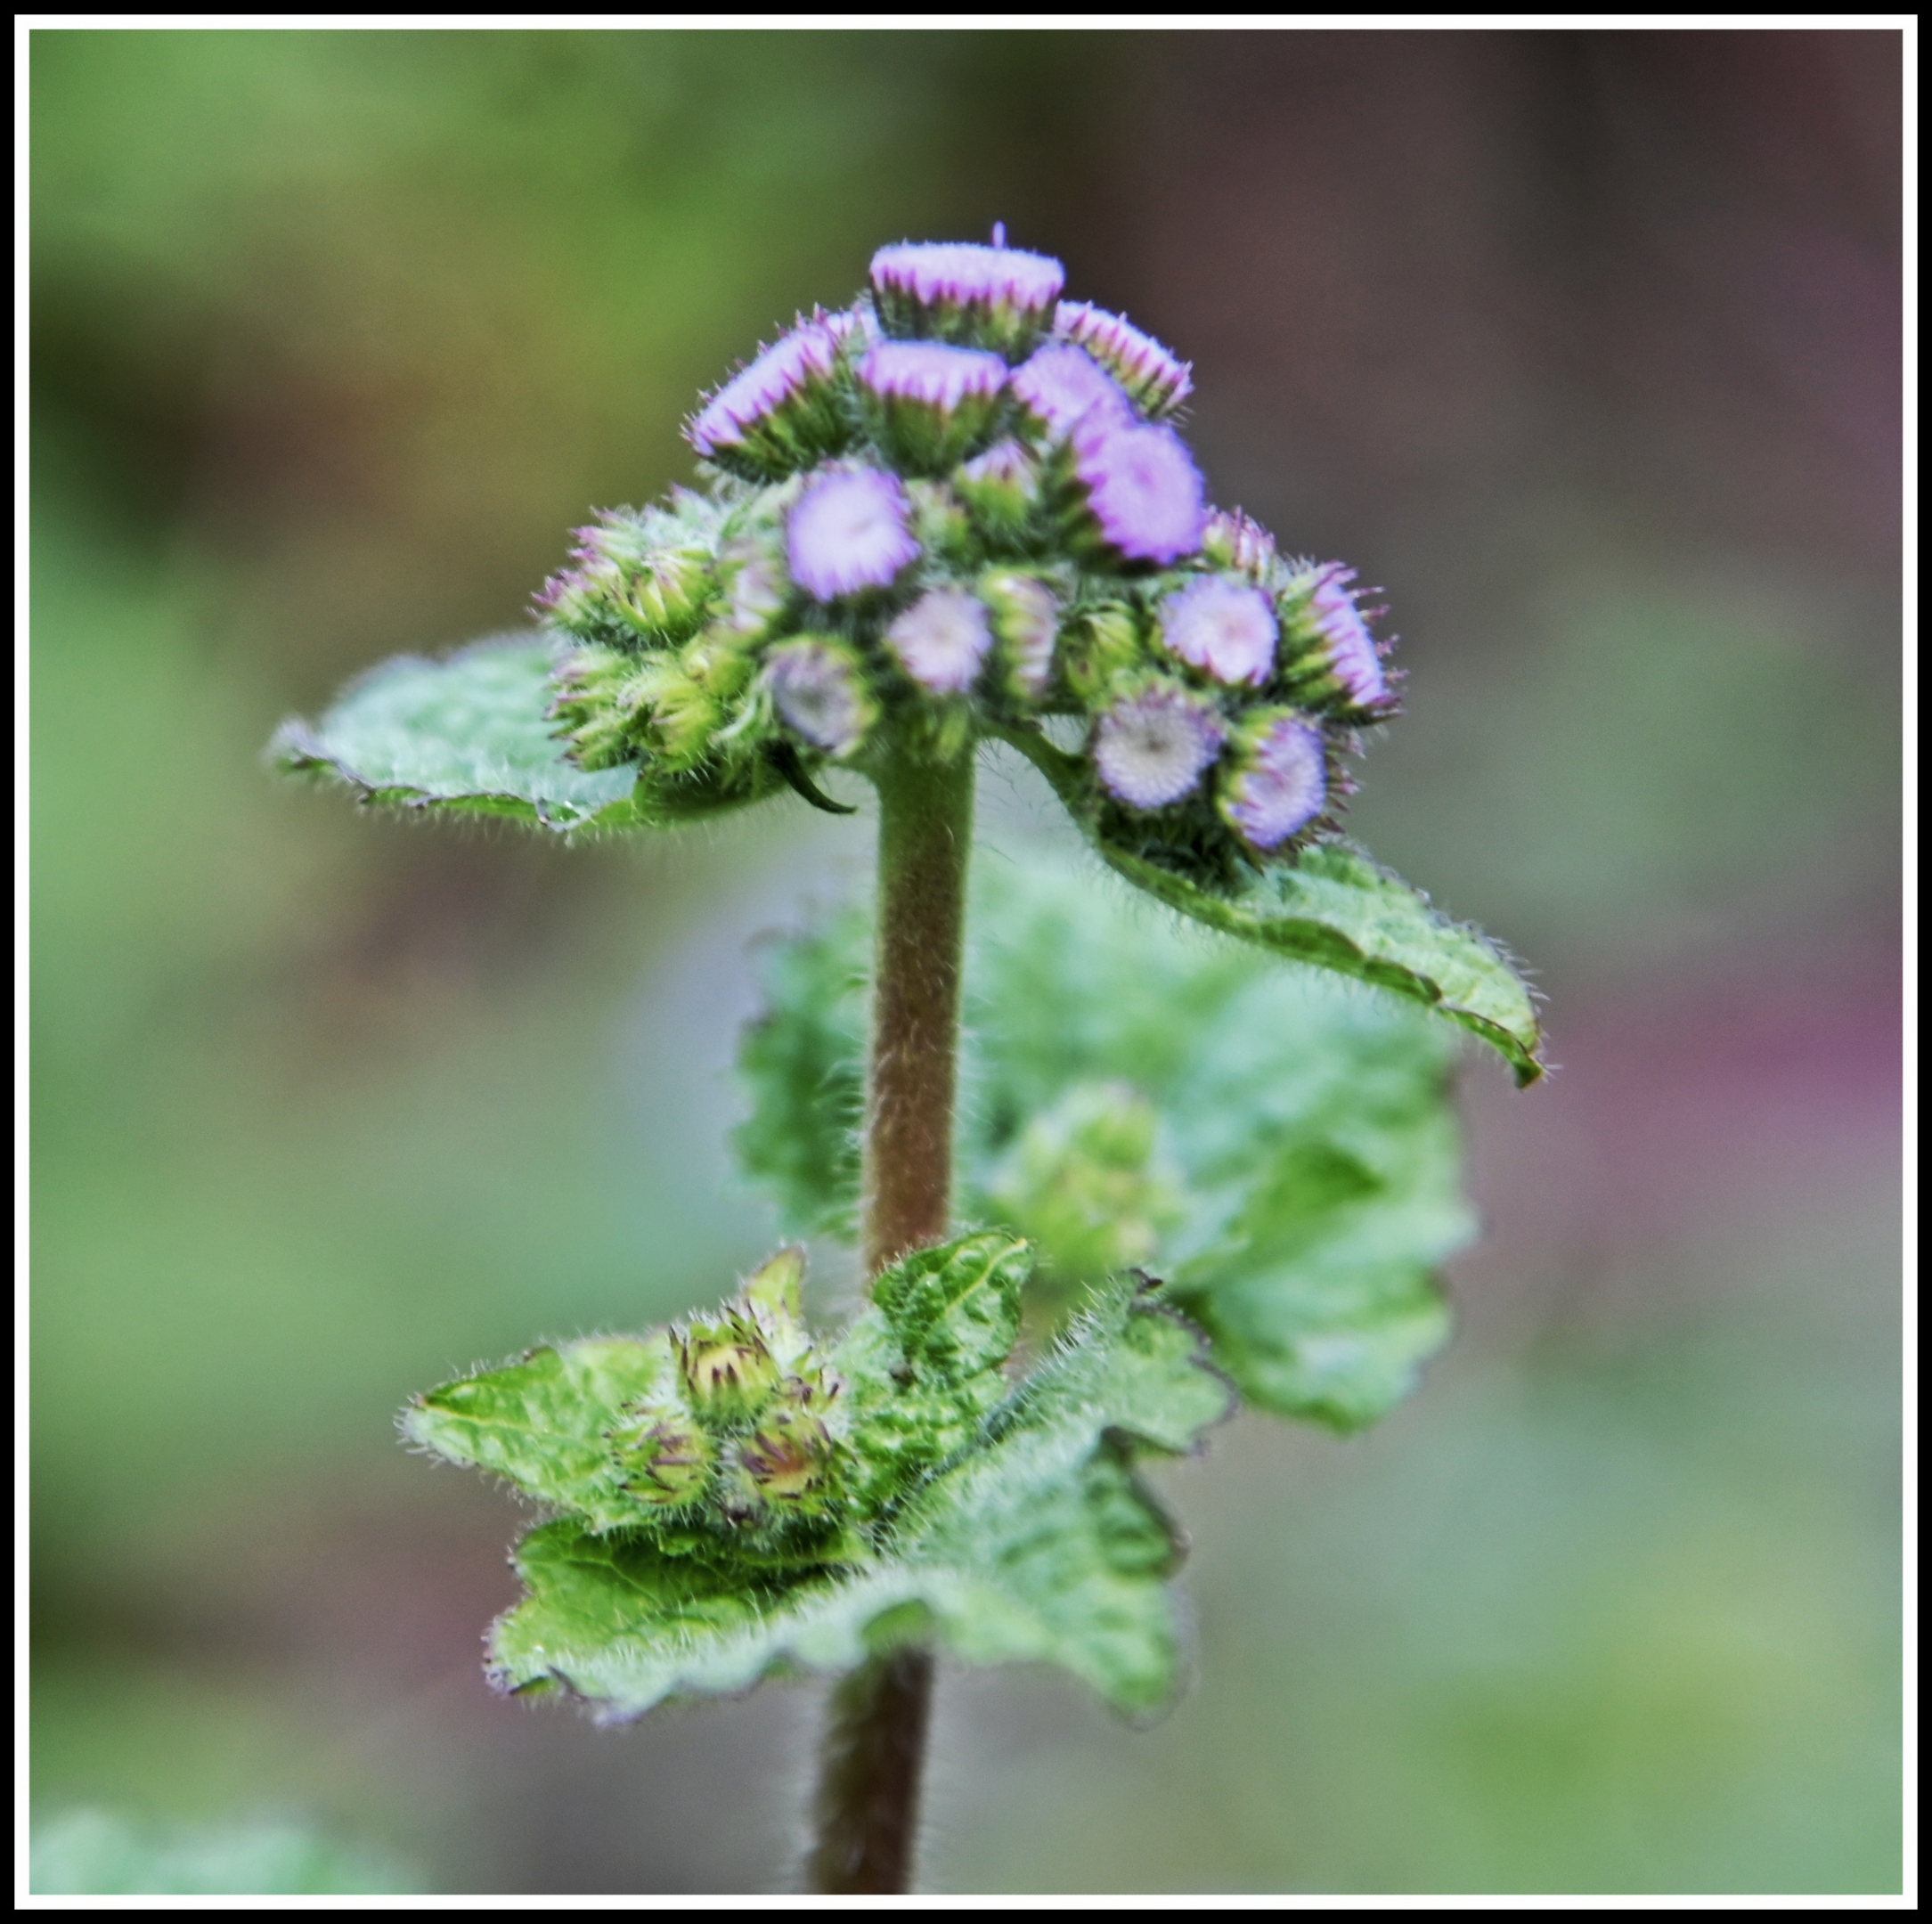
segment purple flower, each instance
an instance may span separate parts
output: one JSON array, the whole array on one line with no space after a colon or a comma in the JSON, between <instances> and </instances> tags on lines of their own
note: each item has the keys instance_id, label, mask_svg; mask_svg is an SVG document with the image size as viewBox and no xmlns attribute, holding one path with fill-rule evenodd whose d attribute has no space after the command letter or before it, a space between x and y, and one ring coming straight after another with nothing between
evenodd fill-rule
<instances>
[{"instance_id":1,"label":"purple flower","mask_svg":"<svg viewBox=\"0 0 1932 1924\"><path fill-rule=\"evenodd\" d=\"M1317 569L1308 599L1308 616L1319 635L1336 678L1357 706L1367 708L1386 704L1390 696L1377 646L1348 585L1356 579L1356 570L1333 561Z\"/></svg>"},{"instance_id":2,"label":"purple flower","mask_svg":"<svg viewBox=\"0 0 1932 1924\"><path fill-rule=\"evenodd\" d=\"M1326 766L1323 736L1317 725L1288 711L1271 711L1252 718L1241 732L1235 767L1222 783L1219 806L1223 816L1250 845L1260 851L1274 850L1319 815L1326 797Z\"/></svg>"},{"instance_id":3,"label":"purple flower","mask_svg":"<svg viewBox=\"0 0 1932 1924\"><path fill-rule=\"evenodd\" d=\"M1086 492L1086 503L1104 543L1126 559L1170 563L1198 550L1205 520L1202 478L1181 439L1166 426L1121 427L1096 410L1075 428L1072 442L1076 473Z\"/></svg>"},{"instance_id":4,"label":"purple flower","mask_svg":"<svg viewBox=\"0 0 1932 1924\"><path fill-rule=\"evenodd\" d=\"M906 526L909 502L897 477L870 468L828 471L811 480L787 519L788 565L794 579L818 600L827 601L872 587L884 586L917 557L918 547Z\"/></svg>"},{"instance_id":5,"label":"purple flower","mask_svg":"<svg viewBox=\"0 0 1932 1924\"><path fill-rule=\"evenodd\" d=\"M876 705L861 680L858 663L849 650L835 641L801 637L773 648L767 660L766 678L774 705L782 721L810 745L834 756L846 756L860 746L876 714Z\"/></svg>"},{"instance_id":6,"label":"purple flower","mask_svg":"<svg viewBox=\"0 0 1932 1924\"><path fill-rule=\"evenodd\" d=\"M916 471L931 473L950 466L990 428L1007 373L1006 362L997 355L928 341L884 341L870 348L858 367L857 378L873 432L896 461Z\"/></svg>"},{"instance_id":7,"label":"purple flower","mask_svg":"<svg viewBox=\"0 0 1932 1924\"><path fill-rule=\"evenodd\" d=\"M871 262L870 281L880 320L887 334L901 338L933 338L992 348L1012 360L1022 359L1049 322L1065 277L1060 262L1023 250L966 243L905 244L881 249Z\"/></svg>"},{"instance_id":8,"label":"purple flower","mask_svg":"<svg viewBox=\"0 0 1932 1924\"><path fill-rule=\"evenodd\" d=\"M1279 626L1268 599L1259 590L1218 576L1205 576L1165 599L1160 612L1162 639L1172 655L1224 683L1258 685L1266 680L1273 666Z\"/></svg>"},{"instance_id":9,"label":"purple flower","mask_svg":"<svg viewBox=\"0 0 1932 1924\"><path fill-rule=\"evenodd\" d=\"M1085 347L1149 415L1158 418L1172 412L1192 390L1191 367L1157 341L1117 314L1087 303L1062 303L1056 307L1055 338Z\"/></svg>"},{"instance_id":10,"label":"purple flower","mask_svg":"<svg viewBox=\"0 0 1932 1924\"><path fill-rule=\"evenodd\" d=\"M1203 700L1176 686L1156 683L1118 701L1101 716L1096 732L1093 757L1104 785L1114 796L1137 809L1152 811L1191 794L1219 749L1227 732L1219 718Z\"/></svg>"},{"instance_id":11,"label":"purple flower","mask_svg":"<svg viewBox=\"0 0 1932 1924\"><path fill-rule=\"evenodd\" d=\"M1077 346L1056 343L1040 348L1012 374L1011 390L1056 437L1065 437L1089 414L1126 427L1134 418L1130 401L1125 392L1088 353Z\"/></svg>"},{"instance_id":12,"label":"purple flower","mask_svg":"<svg viewBox=\"0 0 1932 1924\"><path fill-rule=\"evenodd\" d=\"M886 631L885 641L910 677L933 694L958 694L969 689L992 642L985 610L974 596L954 588L933 589L896 618Z\"/></svg>"},{"instance_id":13,"label":"purple flower","mask_svg":"<svg viewBox=\"0 0 1932 1924\"><path fill-rule=\"evenodd\" d=\"M752 478L771 478L789 473L842 444L847 432L834 382L840 341L826 321L817 319L802 324L762 354L714 395L686 429L689 440L700 455Z\"/></svg>"}]
</instances>

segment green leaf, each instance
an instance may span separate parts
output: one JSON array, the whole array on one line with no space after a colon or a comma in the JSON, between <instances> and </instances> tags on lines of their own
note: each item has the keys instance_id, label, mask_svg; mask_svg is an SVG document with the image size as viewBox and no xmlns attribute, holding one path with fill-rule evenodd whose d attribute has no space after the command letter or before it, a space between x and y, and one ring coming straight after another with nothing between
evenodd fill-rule
<instances>
[{"instance_id":1,"label":"green leaf","mask_svg":"<svg viewBox=\"0 0 1932 1924\"><path fill-rule=\"evenodd\" d=\"M1368 982L1431 1007L1492 1044L1506 1059L1520 1087L1542 1076L1540 1027L1529 991L1500 950L1479 932L1440 915L1424 894L1341 843L1332 843L1308 849L1293 867L1272 867L1238 896L1220 897L1138 857L1096 844L1104 860L1127 879L1194 920L1291 958Z\"/></svg>"},{"instance_id":2,"label":"green leaf","mask_svg":"<svg viewBox=\"0 0 1932 1924\"><path fill-rule=\"evenodd\" d=\"M738 1055L738 1072L754 1094L751 1116L733 1132L732 1143L742 1170L776 1196L787 1233L856 1240L863 1102L865 1011L868 925L864 915L852 910L803 936L770 945L762 972L767 1014L745 1027Z\"/></svg>"},{"instance_id":3,"label":"green leaf","mask_svg":"<svg viewBox=\"0 0 1932 1924\"><path fill-rule=\"evenodd\" d=\"M554 695L551 645L541 635L514 634L482 640L438 661L407 656L390 660L353 682L319 723L285 722L271 744L271 758L284 772L330 775L354 787L369 803L482 812L533 822L560 832L630 826L637 819L632 768L589 773L566 761L547 713Z\"/></svg>"},{"instance_id":4,"label":"green leaf","mask_svg":"<svg viewBox=\"0 0 1932 1924\"><path fill-rule=\"evenodd\" d=\"M673 1693L738 1691L770 1674L844 1670L896 1643L934 1637L968 1662L1055 1661L1085 1678L1123 1711L1147 1711L1172 1689L1178 1646L1165 1583L1178 1558L1173 1531L1133 1477L1133 1462L1148 1449L1184 1450L1229 1406L1227 1389L1201 1364L1198 1334L1171 1314L1137 1299L1134 1281L1122 1278L1038 1372L994 1408L978 1436L897 1512L868 1567L791 1577L673 1556L636 1536L596 1537L573 1520L543 1526L522 1540L517 1561L531 1594L494 1626L490 1650L496 1679L509 1690L563 1688L596 1704L606 1716L632 1717ZM949 1277L944 1262L902 1284L901 1307L920 1306L905 1324L917 1354L974 1374L1007 1316L984 1308L1007 1293L995 1278L1011 1255L988 1262L983 1247Z\"/></svg>"},{"instance_id":5,"label":"green leaf","mask_svg":"<svg viewBox=\"0 0 1932 1924\"><path fill-rule=\"evenodd\" d=\"M629 1402L664 1396L672 1390L675 1364L669 1333L660 1331L648 1339L596 1338L534 1349L516 1362L440 1386L420 1396L404 1413L401 1424L406 1439L453 1462L497 1474L541 1502L574 1510L599 1529L635 1521L638 1505L624 1496L604 1439Z\"/></svg>"},{"instance_id":6,"label":"green leaf","mask_svg":"<svg viewBox=\"0 0 1932 1924\"><path fill-rule=\"evenodd\" d=\"M1047 1297L1066 1297L1136 1263L1158 1272L1213 1340L1215 1361L1258 1406L1349 1430L1374 1420L1404 1394L1449 1326L1433 1270L1472 1234L1448 1097L1453 1038L1431 1018L1389 998L1151 919L1130 895L1058 865L982 864L970 923L958 1158L961 1211L1007 1224L1036 1244ZM781 951L766 976L779 992L756 1035L768 1061L810 1060L811 1077L752 1079L757 1112L746 1135L787 1130L797 1165L826 1171L805 1196L827 1221L856 1198L857 1168L836 1156L858 1088L864 924L849 917Z\"/></svg>"}]
</instances>

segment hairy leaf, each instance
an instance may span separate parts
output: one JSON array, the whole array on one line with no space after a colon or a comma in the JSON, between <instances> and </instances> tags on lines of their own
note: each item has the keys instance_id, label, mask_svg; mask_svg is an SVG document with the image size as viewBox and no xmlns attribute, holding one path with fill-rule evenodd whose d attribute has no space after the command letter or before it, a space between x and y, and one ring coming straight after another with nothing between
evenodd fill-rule
<instances>
[{"instance_id":1,"label":"hairy leaf","mask_svg":"<svg viewBox=\"0 0 1932 1924\"><path fill-rule=\"evenodd\" d=\"M1445 1340L1448 1317L1432 1272L1471 1232L1447 1089L1454 1048L1446 1030L1400 1003L1153 920L1131 896L1061 866L982 865L968 954L958 1155L962 1212L1008 1224L1037 1245L1043 1300L1065 1300L1116 1270L1139 1263L1170 1278L1171 1292L1213 1338L1215 1361L1259 1406L1349 1429L1373 1421L1409 1389L1418 1364ZM767 975L779 995L756 1033L771 1056L811 1054L819 1088L856 1090L863 925L849 917L793 944L794 962ZM782 1094L786 1125L825 1167L844 1135L836 1113L799 1089L752 1078L759 1111ZM815 1199L851 1209L858 1172L851 1168Z\"/></svg>"},{"instance_id":2,"label":"hairy leaf","mask_svg":"<svg viewBox=\"0 0 1932 1924\"><path fill-rule=\"evenodd\" d=\"M873 1562L795 1577L669 1555L640 1537L596 1537L573 1519L542 1527L523 1539L517 1561L531 1594L495 1625L490 1647L495 1675L508 1689L567 1688L616 1718L637 1715L671 1694L738 1690L773 1672L844 1669L901 1642L935 1637L968 1662L1055 1661L1086 1679L1123 1711L1145 1711L1171 1690L1178 1646L1164 1583L1178 1558L1172 1529L1133 1478L1133 1461L1146 1449L1185 1450L1229 1405L1227 1388L1201 1365L1198 1335L1173 1315L1137 1300L1133 1279L1121 1279L1039 1371L992 1409L975 1439L924 1485L881 1531ZM919 1354L972 1374L1006 1316L981 1317L972 1300L999 1296L990 1268L983 1280L958 1293L929 1270L907 1293L944 1300Z\"/></svg>"},{"instance_id":3,"label":"hairy leaf","mask_svg":"<svg viewBox=\"0 0 1932 1924\"><path fill-rule=\"evenodd\" d=\"M627 826L633 820L634 769L587 773L566 761L548 713L553 690L551 645L542 636L521 633L479 641L438 661L406 656L383 664L352 684L318 724L288 722L278 732L269 752L284 772L330 775L352 786L371 803L462 811L510 817L560 831Z\"/></svg>"}]
</instances>

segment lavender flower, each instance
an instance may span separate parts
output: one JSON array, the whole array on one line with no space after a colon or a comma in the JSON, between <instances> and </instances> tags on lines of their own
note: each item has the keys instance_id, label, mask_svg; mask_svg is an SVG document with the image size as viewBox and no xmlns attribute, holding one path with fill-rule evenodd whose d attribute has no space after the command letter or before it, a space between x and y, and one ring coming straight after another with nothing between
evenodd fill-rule
<instances>
[{"instance_id":1,"label":"lavender flower","mask_svg":"<svg viewBox=\"0 0 1932 1924\"><path fill-rule=\"evenodd\" d=\"M885 632L885 641L909 676L934 694L960 694L969 689L992 642L985 609L972 595L952 587L931 590L894 620Z\"/></svg>"},{"instance_id":2,"label":"lavender flower","mask_svg":"<svg viewBox=\"0 0 1932 1924\"><path fill-rule=\"evenodd\" d=\"M1015 570L995 569L982 576L977 591L990 613L1011 692L1020 699L1031 702L1041 699L1051 687L1060 609L1058 598L1048 583L1035 575Z\"/></svg>"},{"instance_id":3,"label":"lavender flower","mask_svg":"<svg viewBox=\"0 0 1932 1924\"><path fill-rule=\"evenodd\" d=\"M876 716L876 706L864 683L856 656L841 643L828 639L801 637L774 648L767 660L766 679L774 706L782 721L809 745L836 757L848 756L860 746Z\"/></svg>"},{"instance_id":4,"label":"lavender flower","mask_svg":"<svg viewBox=\"0 0 1932 1924\"><path fill-rule=\"evenodd\" d=\"M827 601L869 588L884 586L917 557L918 548L907 526L909 501L898 477L867 467L829 471L811 480L789 515L787 530L788 560L793 579L819 601Z\"/></svg>"},{"instance_id":5,"label":"lavender flower","mask_svg":"<svg viewBox=\"0 0 1932 1924\"><path fill-rule=\"evenodd\" d=\"M1055 338L1081 346L1113 375L1145 413L1157 419L1173 412L1192 390L1191 368L1156 340L1116 314L1088 303L1060 303L1056 313Z\"/></svg>"},{"instance_id":6,"label":"lavender flower","mask_svg":"<svg viewBox=\"0 0 1932 1924\"><path fill-rule=\"evenodd\" d=\"M1275 539L1266 528L1239 510L1212 511L1208 516L1202 539L1202 550L1218 567L1241 575L1259 586L1268 583L1276 552Z\"/></svg>"},{"instance_id":7,"label":"lavender flower","mask_svg":"<svg viewBox=\"0 0 1932 1924\"><path fill-rule=\"evenodd\" d=\"M1065 276L1060 262L1027 251L966 243L904 244L882 249L874 256L869 279L884 331L898 338L927 338L992 349L1014 363L1023 358L1049 323Z\"/></svg>"},{"instance_id":8,"label":"lavender flower","mask_svg":"<svg viewBox=\"0 0 1932 1924\"><path fill-rule=\"evenodd\" d=\"M1168 564L1198 550L1205 518L1202 479L1183 442L1165 426L1121 427L1096 409L1074 429L1072 443L1075 472L1085 495L1085 506L1100 543L1121 558Z\"/></svg>"},{"instance_id":9,"label":"lavender flower","mask_svg":"<svg viewBox=\"0 0 1932 1924\"><path fill-rule=\"evenodd\" d=\"M1291 711L1271 710L1252 716L1239 732L1235 764L1221 783L1219 805L1223 817L1251 846L1263 852L1276 849L1319 815L1326 797L1326 765L1323 736L1317 725Z\"/></svg>"},{"instance_id":10,"label":"lavender flower","mask_svg":"<svg viewBox=\"0 0 1932 1924\"><path fill-rule=\"evenodd\" d=\"M1278 627L1269 599L1259 590L1218 576L1205 576L1167 598L1161 607L1161 636L1171 654L1223 683L1259 686L1273 668Z\"/></svg>"},{"instance_id":11,"label":"lavender flower","mask_svg":"<svg viewBox=\"0 0 1932 1924\"><path fill-rule=\"evenodd\" d=\"M1296 625L1321 647L1335 681L1354 706L1365 710L1388 706L1390 689L1375 641L1348 584L1356 579L1356 571L1337 561L1325 564L1295 584L1306 598Z\"/></svg>"},{"instance_id":12,"label":"lavender flower","mask_svg":"<svg viewBox=\"0 0 1932 1924\"><path fill-rule=\"evenodd\" d=\"M836 390L839 337L822 317L800 325L761 355L713 396L687 428L688 438L697 452L731 471L753 479L778 478L844 446L851 433Z\"/></svg>"},{"instance_id":13,"label":"lavender flower","mask_svg":"<svg viewBox=\"0 0 1932 1924\"><path fill-rule=\"evenodd\" d=\"M1065 438L1089 413L1121 426L1132 424L1132 405L1125 392L1087 352L1077 346L1055 343L1041 348L1012 375L1011 390L1054 438Z\"/></svg>"},{"instance_id":14,"label":"lavender flower","mask_svg":"<svg viewBox=\"0 0 1932 1924\"><path fill-rule=\"evenodd\" d=\"M858 367L857 378L868 423L877 439L898 465L917 473L934 474L958 461L990 428L1007 379L1007 365L999 355L927 341L884 341L870 348Z\"/></svg>"},{"instance_id":15,"label":"lavender flower","mask_svg":"<svg viewBox=\"0 0 1932 1924\"><path fill-rule=\"evenodd\" d=\"M1137 810L1153 810L1177 801L1194 791L1203 770L1213 761L1225 738L1225 726L1207 702L1172 684L1154 683L1120 700L1101 715L1095 737L1094 759L1103 783L1114 796Z\"/></svg>"}]
</instances>

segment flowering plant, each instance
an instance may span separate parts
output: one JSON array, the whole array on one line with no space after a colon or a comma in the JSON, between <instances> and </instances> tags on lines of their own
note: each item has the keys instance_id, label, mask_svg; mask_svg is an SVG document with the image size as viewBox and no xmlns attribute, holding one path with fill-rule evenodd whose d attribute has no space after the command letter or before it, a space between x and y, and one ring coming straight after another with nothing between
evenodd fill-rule
<instances>
[{"instance_id":1,"label":"flowering plant","mask_svg":"<svg viewBox=\"0 0 1932 1924\"><path fill-rule=\"evenodd\" d=\"M1135 1471L1146 1455L1188 1451L1235 1402L1349 1428L1398 1397L1447 1326L1431 1271L1466 1235L1436 1013L1489 1041L1525 1083L1541 1072L1533 1001L1503 954L1337 837L1359 736L1394 714L1396 681L1347 567L1291 558L1245 514L1215 510L1174 418L1192 389L1190 368L1122 317L1064 299L1059 262L996 244L885 247L851 308L803 318L706 400L688 427L702 483L652 508L601 513L537 599L538 630L376 670L317 725L287 724L274 747L284 769L334 775L375 803L509 814L570 836L689 821L787 792L846 814L821 784L844 769L878 792L877 911L815 930L780 953L740 1060L754 1101L737 1147L799 1234L857 1235L870 1298L836 1340L805 1326L800 1246L776 1254L720 1309L670 1329L550 1346L425 1393L403 1419L417 1446L504 1478L550 1512L518 1546L527 1597L493 1628L492 1675L517 1692L567 1691L609 1716L793 1670L837 1675L811 1875L821 1890L898 1890L909 1877L918 1760L934 1650L970 1661L1056 1660L1132 1713L1165 1700L1178 1660L1169 1595L1178 1540ZM974 752L992 741L1026 756L1115 874L1238 942L1206 953L1150 935L1071 873L980 888L980 944L965 937ZM1406 998L1340 997L1268 966L1264 951ZM961 979L982 1011L964 1043L975 1102L959 1110Z\"/></svg>"}]
</instances>

